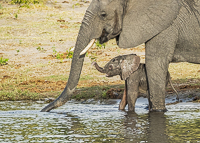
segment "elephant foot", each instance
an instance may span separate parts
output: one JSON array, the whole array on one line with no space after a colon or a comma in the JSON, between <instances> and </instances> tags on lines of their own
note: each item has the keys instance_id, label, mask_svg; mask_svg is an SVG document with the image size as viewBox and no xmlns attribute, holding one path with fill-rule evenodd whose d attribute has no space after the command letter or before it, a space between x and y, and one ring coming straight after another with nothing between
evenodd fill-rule
<instances>
[{"instance_id":1,"label":"elephant foot","mask_svg":"<svg viewBox=\"0 0 200 143\"><path fill-rule=\"evenodd\" d=\"M165 108L163 109L151 109L148 111L153 112L166 112L168 110Z\"/></svg>"},{"instance_id":2,"label":"elephant foot","mask_svg":"<svg viewBox=\"0 0 200 143\"><path fill-rule=\"evenodd\" d=\"M128 112L135 112L135 108L130 108L132 109L128 109Z\"/></svg>"},{"instance_id":3,"label":"elephant foot","mask_svg":"<svg viewBox=\"0 0 200 143\"><path fill-rule=\"evenodd\" d=\"M149 107L149 111L152 112L166 112L167 110L165 106L165 103L161 104L156 103L158 104L156 104L155 102L154 104L150 104ZM151 106L154 105L153 107ZM156 105L156 106L155 107L155 105Z\"/></svg>"}]
</instances>

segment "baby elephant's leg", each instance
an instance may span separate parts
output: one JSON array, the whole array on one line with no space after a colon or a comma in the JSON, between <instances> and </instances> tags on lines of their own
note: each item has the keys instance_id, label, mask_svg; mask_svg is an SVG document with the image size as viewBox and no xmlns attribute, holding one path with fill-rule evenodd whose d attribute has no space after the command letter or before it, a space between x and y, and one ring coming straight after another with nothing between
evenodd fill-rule
<instances>
[{"instance_id":1,"label":"baby elephant's leg","mask_svg":"<svg viewBox=\"0 0 200 143\"><path fill-rule=\"evenodd\" d=\"M128 111L135 111L135 104L138 96L139 88L139 81L138 76L135 72L135 74L133 74L128 78L127 83L127 97L128 107Z\"/></svg>"},{"instance_id":2,"label":"baby elephant's leg","mask_svg":"<svg viewBox=\"0 0 200 143\"><path fill-rule=\"evenodd\" d=\"M125 87L122 99L119 106L119 110L124 110L126 105L127 105L127 82L125 79Z\"/></svg>"}]
</instances>

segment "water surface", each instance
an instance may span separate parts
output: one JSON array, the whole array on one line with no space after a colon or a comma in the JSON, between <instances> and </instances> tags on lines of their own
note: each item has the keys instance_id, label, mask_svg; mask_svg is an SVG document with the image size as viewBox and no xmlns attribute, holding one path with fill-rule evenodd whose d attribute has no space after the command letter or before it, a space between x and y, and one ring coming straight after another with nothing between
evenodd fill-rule
<instances>
[{"instance_id":1,"label":"water surface","mask_svg":"<svg viewBox=\"0 0 200 143\"><path fill-rule=\"evenodd\" d=\"M172 142L200 142L200 104L198 103L185 102L173 105L168 105L167 107L168 111L164 113L149 113L146 108L148 101L144 98L138 98L136 105L136 113L120 111L119 112L118 107L120 100L108 100L101 102L99 101L89 100L85 102L76 102L72 101L68 102L63 106L55 110L45 113L39 111L46 105L42 102L13 102L9 101L5 102L0 102L0 142L125 142L123 143L131 142L135 143L140 142L150 142L154 143L161 142L165 143Z\"/></svg>"}]
</instances>

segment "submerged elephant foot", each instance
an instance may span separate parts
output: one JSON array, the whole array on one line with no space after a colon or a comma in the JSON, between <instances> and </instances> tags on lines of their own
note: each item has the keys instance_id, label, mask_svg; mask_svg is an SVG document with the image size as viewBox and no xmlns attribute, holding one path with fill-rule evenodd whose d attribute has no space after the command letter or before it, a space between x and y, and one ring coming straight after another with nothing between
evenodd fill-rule
<instances>
[{"instance_id":1,"label":"submerged elephant foot","mask_svg":"<svg viewBox=\"0 0 200 143\"><path fill-rule=\"evenodd\" d=\"M166 112L167 110L165 106L165 103L161 102L163 103L160 102L159 103L149 104L149 111L152 112ZM152 102L151 101L151 103L152 103ZM152 106L153 105L155 106Z\"/></svg>"},{"instance_id":2,"label":"submerged elephant foot","mask_svg":"<svg viewBox=\"0 0 200 143\"><path fill-rule=\"evenodd\" d=\"M129 106L128 111L129 112L135 112L135 107L131 107L131 109Z\"/></svg>"}]
</instances>

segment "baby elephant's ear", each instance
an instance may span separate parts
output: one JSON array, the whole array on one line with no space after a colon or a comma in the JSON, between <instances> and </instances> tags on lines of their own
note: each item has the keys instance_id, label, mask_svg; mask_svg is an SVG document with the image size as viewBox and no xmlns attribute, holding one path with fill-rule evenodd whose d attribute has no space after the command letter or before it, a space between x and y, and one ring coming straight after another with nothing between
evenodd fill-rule
<instances>
[{"instance_id":1,"label":"baby elephant's ear","mask_svg":"<svg viewBox=\"0 0 200 143\"><path fill-rule=\"evenodd\" d=\"M136 55L132 54L133 55L128 55L124 57L125 58L121 60L121 67L122 73L121 78L124 80L126 80L133 72L137 70L140 64L140 57Z\"/></svg>"}]
</instances>

